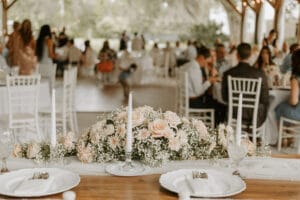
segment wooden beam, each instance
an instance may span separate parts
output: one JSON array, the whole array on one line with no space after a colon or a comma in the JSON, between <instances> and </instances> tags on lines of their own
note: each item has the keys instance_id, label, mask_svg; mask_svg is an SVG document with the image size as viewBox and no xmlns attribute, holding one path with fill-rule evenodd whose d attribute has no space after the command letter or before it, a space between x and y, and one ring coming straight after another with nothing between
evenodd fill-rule
<instances>
[{"instance_id":1,"label":"wooden beam","mask_svg":"<svg viewBox=\"0 0 300 200\"><path fill-rule=\"evenodd\" d=\"M275 8L275 5L277 0L274 1L276 2L274 2L271 0L267 0L268 3L274 8Z\"/></svg>"},{"instance_id":2,"label":"wooden beam","mask_svg":"<svg viewBox=\"0 0 300 200\"><path fill-rule=\"evenodd\" d=\"M239 11L234 3L230 0L226 0L226 1L233 9L234 10L240 15L242 15L242 12Z\"/></svg>"},{"instance_id":3,"label":"wooden beam","mask_svg":"<svg viewBox=\"0 0 300 200\"><path fill-rule=\"evenodd\" d=\"M8 9L15 4L18 0L14 0L8 5L7 5L6 9Z\"/></svg>"},{"instance_id":4,"label":"wooden beam","mask_svg":"<svg viewBox=\"0 0 300 200\"><path fill-rule=\"evenodd\" d=\"M246 2L249 7L256 13L257 12L255 7L254 7L250 4L248 0L247 0L243 2Z\"/></svg>"}]
</instances>

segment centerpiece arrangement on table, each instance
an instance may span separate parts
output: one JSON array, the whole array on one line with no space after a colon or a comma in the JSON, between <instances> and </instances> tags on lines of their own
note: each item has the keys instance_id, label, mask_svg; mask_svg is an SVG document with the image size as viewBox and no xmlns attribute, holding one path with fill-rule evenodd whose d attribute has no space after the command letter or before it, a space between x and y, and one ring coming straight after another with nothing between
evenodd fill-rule
<instances>
[{"instance_id":1,"label":"centerpiece arrangement on table","mask_svg":"<svg viewBox=\"0 0 300 200\"><path fill-rule=\"evenodd\" d=\"M138 160L149 166L153 167L158 166L170 160L185 160L208 159L223 158L228 157L227 148L228 137L234 134L231 127L220 124L217 129L207 128L201 120L182 118L175 113L170 111L164 112L155 110L148 106L134 108L132 115L132 132L133 136L132 155L132 160ZM127 125L127 108L122 108L107 115L100 117L98 122L85 130L76 141L73 134L71 132L64 136L58 137L57 145L51 150L50 144L45 142L39 143L34 142L25 144L15 144L14 156L24 158L35 159L36 161L47 160L51 158L58 159L67 156L77 156L79 160L85 163L96 162L102 163L112 161L125 159L125 148Z\"/></svg>"}]
</instances>

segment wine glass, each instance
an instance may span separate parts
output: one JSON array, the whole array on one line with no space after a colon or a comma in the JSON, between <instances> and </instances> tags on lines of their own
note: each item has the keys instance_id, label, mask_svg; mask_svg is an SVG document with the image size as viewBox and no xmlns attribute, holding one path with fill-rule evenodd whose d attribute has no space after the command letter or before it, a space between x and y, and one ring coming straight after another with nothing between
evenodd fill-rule
<instances>
[{"instance_id":1,"label":"wine glass","mask_svg":"<svg viewBox=\"0 0 300 200\"><path fill-rule=\"evenodd\" d=\"M14 139L12 134L9 130L3 129L1 129L0 132L0 157L2 161L2 164L1 173L4 173L9 171L7 167L7 159L10 155L12 152L14 143Z\"/></svg>"},{"instance_id":2,"label":"wine glass","mask_svg":"<svg viewBox=\"0 0 300 200\"><path fill-rule=\"evenodd\" d=\"M233 168L238 168L239 164L244 158L247 155L248 151L247 144L248 146L248 140L249 142L248 136L246 133L242 133L240 142L238 143L236 139L237 138L231 138L228 143L228 150L229 158L231 159L231 163Z\"/></svg>"}]
</instances>

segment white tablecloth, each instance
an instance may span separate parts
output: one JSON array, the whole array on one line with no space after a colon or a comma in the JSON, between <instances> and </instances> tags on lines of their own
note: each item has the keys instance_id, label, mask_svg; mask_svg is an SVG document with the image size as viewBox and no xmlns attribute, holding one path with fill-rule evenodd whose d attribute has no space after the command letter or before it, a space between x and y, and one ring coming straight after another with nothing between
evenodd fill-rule
<instances>
[{"instance_id":1,"label":"white tablecloth","mask_svg":"<svg viewBox=\"0 0 300 200\"><path fill-rule=\"evenodd\" d=\"M39 99L39 106L40 108L45 107L50 107L51 103L50 95L49 82L46 80L42 80L40 84ZM8 104L7 87L5 86L0 86L0 115L4 114L8 114Z\"/></svg>"},{"instance_id":2,"label":"white tablecloth","mask_svg":"<svg viewBox=\"0 0 300 200\"><path fill-rule=\"evenodd\" d=\"M276 106L289 98L290 90L284 89L273 89L269 91L271 101L270 99L270 102L269 109L267 117L265 124L265 136L266 142L268 142L270 144L276 144L278 139L278 123L276 119L275 110Z\"/></svg>"},{"instance_id":3,"label":"white tablecloth","mask_svg":"<svg viewBox=\"0 0 300 200\"><path fill-rule=\"evenodd\" d=\"M279 180L300 181L300 159L285 159L281 158L261 157L248 157L241 162L239 167L239 171L243 177L250 179L262 179ZM226 170L232 172L236 169L229 168L231 162L227 159L222 159L213 162L209 160L181 161L171 161L160 167L156 168L152 168L146 167L143 175L156 174L162 174L171 171L181 169L193 168L206 169L210 169L214 168L220 170ZM82 163L74 157L70 157L72 158L67 158L67 164L64 165L55 163L49 164L46 167L59 167L67 169L81 175L109 175L105 170L109 163L104 164L94 163L84 164ZM10 170L14 170L26 168L45 167L44 165L39 165L32 161L33 160L14 158L9 158L8 161L8 167Z\"/></svg>"}]
</instances>

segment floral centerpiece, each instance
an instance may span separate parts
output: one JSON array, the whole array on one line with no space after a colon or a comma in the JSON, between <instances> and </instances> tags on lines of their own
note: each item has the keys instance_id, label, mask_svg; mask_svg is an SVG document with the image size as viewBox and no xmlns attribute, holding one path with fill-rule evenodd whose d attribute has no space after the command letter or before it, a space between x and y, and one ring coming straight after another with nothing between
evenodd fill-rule
<instances>
[{"instance_id":1,"label":"floral centerpiece","mask_svg":"<svg viewBox=\"0 0 300 200\"><path fill-rule=\"evenodd\" d=\"M176 113L169 111L164 113L160 111L156 111L149 106L145 106L134 109L132 114L133 142L133 150L132 155L134 160L138 160L150 166L157 166L169 160L185 160L206 159L227 157L227 136L233 132L231 127L222 125L217 129L208 129L201 120L194 119L190 120L186 118L180 118ZM124 160L125 150L125 144L127 117L126 109L122 108L100 119L97 123L86 129L77 142L77 157L83 162L106 162L114 160Z\"/></svg>"},{"instance_id":2,"label":"floral centerpiece","mask_svg":"<svg viewBox=\"0 0 300 200\"><path fill-rule=\"evenodd\" d=\"M138 160L149 166L153 167L158 166L170 160L181 160L214 159L228 157L227 148L228 137L232 136L233 132L232 128L223 124L219 125L217 129L213 129L207 128L201 120L193 119L190 120L184 117L180 117L175 113L170 111L164 112L155 110L149 106L145 106L134 109L132 115L133 140L132 157L133 160ZM76 141L73 133L71 132L64 136L59 136L56 147L51 149L50 144L45 142L39 143L33 142L25 144L16 144L14 150L14 156L19 157L33 159L39 162L50 159L60 159L64 157L77 155L78 159L84 163L97 162L102 163L112 161L125 160L125 146L127 127L127 112L126 108L122 108L111 113L101 117L95 124L85 130Z\"/></svg>"}]
</instances>

